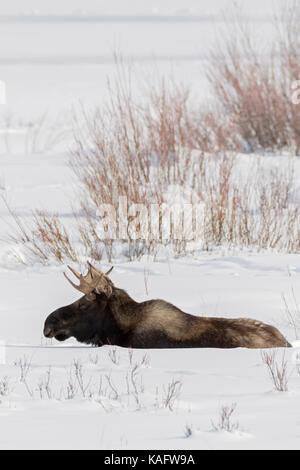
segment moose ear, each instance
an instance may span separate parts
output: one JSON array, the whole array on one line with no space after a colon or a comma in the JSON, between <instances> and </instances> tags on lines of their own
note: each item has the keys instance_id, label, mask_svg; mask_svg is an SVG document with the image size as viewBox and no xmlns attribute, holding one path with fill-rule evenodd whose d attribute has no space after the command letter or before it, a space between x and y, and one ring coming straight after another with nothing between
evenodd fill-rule
<instances>
[{"instance_id":1,"label":"moose ear","mask_svg":"<svg viewBox=\"0 0 300 470\"><path fill-rule=\"evenodd\" d=\"M113 291L113 285L109 278L105 278L107 277L105 276L97 278L97 282L95 287L93 290L94 293L102 295L106 297L107 299L112 295Z\"/></svg>"}]
</instances>

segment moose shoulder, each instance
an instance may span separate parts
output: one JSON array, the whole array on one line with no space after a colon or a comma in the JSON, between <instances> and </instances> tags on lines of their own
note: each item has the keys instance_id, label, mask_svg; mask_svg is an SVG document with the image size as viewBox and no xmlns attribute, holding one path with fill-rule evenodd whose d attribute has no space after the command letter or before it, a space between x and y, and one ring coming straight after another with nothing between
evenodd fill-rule
<instances>
[{"instance_id":1,"label":"moose shoulder","mask_svg":"<svg viewBox=\"0 0 300 470\"><path fill-rule=\"evenodd\" d=\"M85 295L72 304L61 308L49 315L45 322L44 335L50 338L55 337L60 342L74 336L79 342L101 346L105 344L111 344L125 347L138 348L265 348L290 347L288 342L275 327L250 319L232 319L197 317L183 312L173 305L162 300L152 300L139 303L133 300L124 290L116 288L108 276L109 272L105 274L89 264L88 274L84 276L69 268L80 281L79 287L66 276L70 283Z\"/></svg>"}]
</instances>

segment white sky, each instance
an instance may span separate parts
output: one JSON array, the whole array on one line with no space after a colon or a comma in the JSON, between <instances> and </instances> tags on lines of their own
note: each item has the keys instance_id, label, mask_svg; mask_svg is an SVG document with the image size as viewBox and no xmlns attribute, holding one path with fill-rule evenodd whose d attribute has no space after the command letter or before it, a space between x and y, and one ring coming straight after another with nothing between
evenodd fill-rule
<instances>
[{"instance_id":1,"label":"white sky","mask_svg":"<svg viewBox=\"0 0 300 470\"><path fill-rule=\"evenodd\" d=\"M49 13L55 13L59 14L68 13L76 13L84 11L88 12L112 14L137 14L141 13L148 14L159 13L163 14L182 13L216 13L232 4L234 0L193 0L108 0L11 0L8 2L1 1L0 6L0 14L13 14L37 12L44 14ZM246 10L256 15L265 14L271 11L273 5L284 0L243 0L241 3Z\"/></svg>"}]
</instances>

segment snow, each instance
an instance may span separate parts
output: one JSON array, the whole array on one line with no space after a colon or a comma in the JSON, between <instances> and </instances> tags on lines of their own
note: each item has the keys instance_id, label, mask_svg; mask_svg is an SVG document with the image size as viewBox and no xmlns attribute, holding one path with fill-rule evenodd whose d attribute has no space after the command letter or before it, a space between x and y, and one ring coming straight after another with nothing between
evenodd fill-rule
<instances>
[{"instance_id":1,"label":"snow","mask_svg":"<svg viewBox=\"0 0 300 470\"><path fill-rule=\"evenodd\" d=\"M0 7L0 14L5 15L15 15L25 13L30 14L48 14L52 15L57 14L80 14L82 15L90 13L97 14L125 15L136 14L175 14L188 15L218 13L233 3L229 0L211 0L208 5L205 0L159 0L149 0L142 2L139 0L127 0L126 5L120 0L111 0L109 2L102 0L44 0L43 4L37 0L11 0L9 4L3 3ZM270 14L270 8L273 4L273 0L265 0L263 5L257 0L250 2L244 2L247 12L255 15Z\"/></svg>"},{"instance_id":2,"label":"snow","mask_svg":"<svg viewBox=\"0 0 300 470\"><path fill-rule=\"evenodd\" d=\"M205 78L205 59L213 43L216 34L223 27L221 13L232 2L225 0L216 0L210 3L191 0L189 2L164 0L157 3L151 0L147 2L126 2L126 8L120 0L113 2L97 2L93 0L84 5L84 9L99 14L112 14L124 19L124 15L147 15L158 7L158 13L178 18L175 12L183 8L195 12L187 18L200 15L197 20L191 22L167 20L163 21L155 21L155 15L143 21L80 21L74 16L68 21L50 18L40 21L34 16L35 22L23 21L17 17L12 22L1 21L0 36L0 51L1 79L7 83L7 105L6 110L23 117L37 116L47 111L54 114L63 110L68 110L80 102L91 105L106 96L105 87L107 76L111 76L115 68L113 53L117 51L121 52L125 60L135 65L134 74L138 86L155 71L158 75L171 74L179 80L194 85L197 95L202 96L208 92ZM272 34L270 7L262 7L261 2L249 2L242 2L246 14L250 15L251 23L262 53ZM43 14L70 14L79 9L74 2L43 2L43 9L39 6L41 2L25 1L0 5L0 15L13 14L39 9ZM209 17L204 19L200 16L204 14ZM78 4L83 4L82 0L77 0Z\"/></svg>"},{"instance_id":3,"label":"snow","mask_svg":"<svg viewBox=\"0 0 300 470\"><path fill-rule=\"evenodd\" d=\"M276 353L279 360L285 354L289 372L289 392L276 392L258 350L182 350L134 351L132 359L127 349L105 347L96 349L81 345L72 339L62 344L42 337L44 319L52 311L77 299L78 295L64 279L62 266L27 266L17 264L5 237L14 224L5 205L0 199L0 362L2 358L1 340L5 342L6 362L0 365L0 449L271 449L298 449L300 444L300 419L297 413L300 394L300 376L297 370L300 353L300 344L285 316L282 293L293 306L292 287L299 303L300 255L230 251L223 249L178 259L159 258L156 262L145 257L139 262L116 261L112 282L126 290L137 300L162 298L195 315L254 318L275 325L294 345L293 349ZM102 101L106 78L114 69L112 53L116 45L143 68L140 77L154 66L162 73L172 71L177 78L199 84L197 94L206 94L205 84L200 77L203 70L203 58L211 44L215 23L137 22L86 23L68 22L27 23L16 21L9 24L1 23L0 42L1 80L7 81L8 105L0 107L1 119L10 111L17 119L31 118L48 110L54 115L82 101L89 104ZM7 132L0 134L0 192L24 221L30 220L32 209L39 208L57 212L67 220L71 215L70 199L76 184L68 165L67 143L60 148L45 152L25 152L28 127L15 124L8 129L13 153L8 153L4 139ZM217 0L209 3L192 0L132 2L115 1L105 2L76 0L44 2L12 0L0 5L0 15L30 13L40 10L41 14L82 14L83 10L100 14L186 15L217 14L228 2ZM215 431L211 422L218 423L222 406L237 404L232 420L240 422L236 432ZM258 2L246 2L249 14L264 17L270 13L269 1L257 10ZM171 409L165 406L167 387L173 380L178 381L178 393ZM139 364L137 382L140 392L136 397L132 383L127 390L127 379L135 364ZM87 390L83 394L76 379L74 363L81 366ZM20 380L21 368L30 362L26 383ZM300 168L296 161L296 184L300 186ZM45 387L49 366L51 378L48 393ZM144 278L145 269L149 273L147 294ZM74 397L70 397L70 382L77 390ZM280 165L280 157L272 158L272 164ZM192 430L190 438L185 435L187 426ZM263 33L268 36L268 19ZM109 378L118 394L109 386ZM7 383L8 393L2 391ZM242 164L247 167L247 156Z\"/></svg>"},{"instance_id":4,"label":"snow","mask_svg":"<svg viewBox=\"0 0 300 470\"><path fill-rule=\"evenodd\" d=\"M144 391L141 395L141 406L137 405L133 396L127 396L126 377L132 370L128 351L117 347L117 365L110 358L109 347L97 349L78 344L72 339L62 344L42 338L43 323L47 315L56 308L74 301L79 296L65 281L62 275L63 268L32 268L13 270L8 267L0 269L1 295L0 326L1 336L6 342L6 364L0 367L0 380L9 376L10 396L0 398L0 448L49 448L144 449L194 449L299 448L300 421L296 413L300 392L300 378L297 372L298 349L288 350L286 354L290 376L288 393L276 392L261 359L260 351L242 350L178 350L146 351L149 363L142 367L138 377L143 377ZM291 281L296 289L300 272L300 258L292 255L255 254L217 255L200 255L198 259L184 259L156 262L144 261L116 265L112 278L115 284L124 288L136 299L163 298L190 313L215 316L256 318L277 326L291 342L295 339L283 313L282 292L290 299ZM240 427L234 434L212 431L211 419L217 423L221 406L238 403L233 419L239 421ZM82 397L79 391L74 398L67 399L67 390L70 372L74 375L73 361L80 361L83 367L84 379L92 396ZM181 382L182 388L172 411L162 406L165 390L173 379ZM24 358L31 362L27 383L34 396L29 395L26 386L20 382L20 367L13 364ZM49 366L51 366L51 400L45 393L41 400L38 388L39 383L45 379ZM101 376L106 390L108 374L121 396L116 399L110 391L97 395ZM132 363L141 362L145 352L134 350ZM149 270L148 297L145 290L143 273L145 267ZM185 428L192 425L192 437L185 438ZM288 273L288 268L293 264L292 279ZM278 360L283 356L280 350Z\"/></svg>"}]
</instances>

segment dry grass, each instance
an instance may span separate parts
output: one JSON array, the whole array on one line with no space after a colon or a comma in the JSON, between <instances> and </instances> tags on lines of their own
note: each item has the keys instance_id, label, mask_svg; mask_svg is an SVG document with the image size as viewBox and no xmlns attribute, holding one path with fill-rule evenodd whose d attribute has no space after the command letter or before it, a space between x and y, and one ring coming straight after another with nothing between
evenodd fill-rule
<instances>
[{"instance_id":1,"label":"dry grass","mask_svg":"<svg viewBox=\"0 0 300 470\"><path fill-rule=\"evenodd\" d=\"M282 294L282 298L284 306L284 315L286 319L288 326L292 328L294 332L296 341L299 339L300 321L300 313L299 304L295 292L293 285L291 285L290 291L291 291L290 295L290 299L284 294Z\"/></svg>"},{"instance_id":2,"label":"dry grass","mask_svg":"<svg viewBox=\"0 0 300 470\"><path fill-rule=\"evenodd\" d=\"M29 264L36 259L45 264L52 261L60 262L62 263L68 260L75 262L79 260L72 245L68 231L61 220L58 215L50 215L43 211L37 210L33 212L31 223L26 225L21 219L10 207L5 199L3 200L11 215L15 223L16 231L10 232L8 241L14 245L23 245L28 256L27 259ZM14 252L15 256L20 263L27 263L18 252Z\"/></svg>"},{"instance_id":3,"label":"dry grass","mask_svg":"<svg viewBox=\"0 0 300 470\"><path fill-rule=\"evenodd\" d=\"M51 367L49 367L45 375L45 377L41 378L39 382L38 383L38 390L40 395L40 399L43 400L46 395L49 400L50 400L54 397L52 395L51 378L52 380L51 373Z\"/></svg>"},{"instance_id":4,"label":"dry grass","mask_svg":"<svg viewBox=\"0 0 300 470\"><path fill-rule=\"evenodd\" d=\"M145 381L150 361L148 354L141 355L132 350L128 350L128 356L123 354L118 362L111 361L110 348L106 348L101 354L102 360L102 367L98 367L98 356L89 357L87 363L75 358L70 367L68 377L56 377L52 366L42 368L38 374L42 373L44 375L38 376L36 371L30 360L25 356L14 363L19 369L19 382L25 387L30 399L51 400L60 401L67 400L92 401L100 406L107 413L113 412L144 411L148 410L152 412L159 410L173 411L180 397L182 383L174 379L164 386L158 387L147 380L148 385L146 390ZM12 396L13 391L10 377L2 377L0 381L0 401ZM91 363L93 366L91 371Z\"/></svg>"},{"instance_id":5,"label":"dry grass","mask_svg":"<svg viewBox=\"0 0 300 470\"><path fill-rule=\"evenodd\" d=\"M202 160L199 170L201 177L198 181L197 191L200 199L204 202L205 210L204 242L207 247L222 245L254 248L258 250L273 249L291 252L298 252L300 247L299 242L299 218L298 207L292 202L291 197L294 186L292 168L280 169L273 169L259 165L251 167L251 180L240 168L238 158L230 155L213 158L206 155Z\"/></svg>"},{"instance_id":6,"label":"dry grass","mask_svg":"<svg viewBox=\"0 0 300 470\"><path fill-rule=\"evenodd\" d=\"M11 392L10 381L9 377L6 376L1 379L0 380L0 397L5 397L9 396Z\"/></svg>"},{"instance_id":7,"label":"dry grass","mask_svg":"<svg viewBox=\"0 0 300 470\"><path fill-rule=\"evenodd\" d=\"M193 430L193 426L190 424L186 424L186 426L184 428L184 434L186 438L189 438L193 436L194 432Z\"/></svg>"},{"instance_id":8,"label":"dry grass","mask_svg":"<svg viewBox=\"0 0 300 470\"><path fill-rule=\"evenodd\" d=\"M300 253L300 231L299 206L293 198L294 188L294 173L292 165L285 164L280 168L257 161L252 165L251 174L247 175L242 167L238 156L226 153L217 156L191 151L191 160L185 161L186 185L179 184L174 186L183 194L183 188L187 186L191 196L184 196L187 202L201 202L204 206L204 217L200 244L194 245L187 240L175 240L172 232L168 238L163 237L162 211L160 214L159 239L145 238L135 239L128 229L127 240L118 235L116 239L102 238L97 228L100 218L99 211L102 204L110 203L118 215L119 196L127 196L127 203L144 204L150 214L149 205L154 202L162 208L168 188L175 188L169 185L168 174L173 173L167 165L165 174L163 167L156 173L157 167L152 167L153 175L150 170L146 181L144 171L128 178L130 165L137 173L137 164L131 163L122 170L122 158L117 166L108 157L102 160L100 151L87 147L81 150L72 161L78 177L83 184L80 202L81 206L81 215L74 214L72 225L66 226L64 221L56 215L50 215L42 211L35 211L30 224L25 227L24 222L11 210L18 230L16 234L11 234L10 239L15 245L22 245L29 255L26 259L32 259L47 263L52 261L63 263L70 261L77 262L87 258L99 262L104 257L111 262L121 245L124 255L130 260L139 259L146 254L155 258L161 247L167 246L174 256L184 255L195 248L210 250L218 246L245 248L260 250L270 249L292 253ZM145 274L146 292L148 288L148 280ZM129 225L135 217L129 218ZM150 226L150 220L146 219L147 225Z\"/></svg>"},{"instance_id":9,"label":"dry grass","mask_svg":"<svg viewBox=\"0 0 300 470\"><path fill-rule=\"evenodd\" d=\"M59 216L36 210L28 226L11 210L18 231L9 238L15 246L22 245L23 250L16 250L21 262L80 262L87 259L101 261L104 256L109 262L121 254L132 260L148 255L155 257L165 249L174 256L186 255L200 249L210 250L220 246L257 249L262 250L269 249L291 253L300 253L300 231L298 201L292 199L294 188L293 165L286 162L279 167L253 158L253 165L245 170L241 164L241 157L228 149L239 149L247 143L248 149L284 147L288 144L280 127L281 106L271 88L266 89L266 82L270 87L270 78L258 77L257 73L270 73L268 66L261 69L247 32L242 31L238 34L244 34L242 41L224 40L221 46L230 59L226 63L216 59L209 76L220 104L229 111L230 119L224 123L219 105L215 107L216 111L208 111L199 114L191 103L189 90L171 81L162 80L156 85L149 85L142 99L135 99L132 89L130 72L122 67L114 83L109 83L110 99L94 113L87 113L83 108L81 115L75 118L74 144L70 164L78 180L80 191L76 194L77 208L68 224ZM174 199L175 192L183 203L204 204L204 213L201 240L194 236L190 239L176 240L174 216L171 220L171 233L165 236L163 224L167 204ZM123 210L128 212L129 227L124 233L115 232L110 226L104 235L99 232L99 219L105 215L104 206L113 208L118 216L120 198L126 198ZM158 221L158 239L149 234L151 207L154 203L159 208ZM239 60L241 54L249 61L254 60L256 69L246 67ZM146 221L139 222L140 204L148 209ZM19 256L25 250L29 256ZM147 276L144 289L148 290ZM258 112L257 105L265 107ZM132 213L132 204L136 205Z\"/></svg>"},{"instance_id":10,"label":"dry grass","mask_svg":"<svg viewBox=\"0 0 300 470\"><path fill-rule=\"evenodd\" d=\"M274 21L274 41L268 54L268 58L263 57L261 44L257 44L254 36L240 16L239 12L235 12L235 21L230 21L226 30L221 33L219 42L211 54L211 59L207 74L216 100L215 106L219 114L227 115L227 122L225 128L233 129L235 137L234 147L238 150L243 150L249 152L262 151L276 151L284 149L288 149L300 155L300 131L299 106L292 103L292 82L299 79L300 37L299 26L300 11L299 2L290 1L280 13L278 19Z\"/></svg>"},{"instance_id":11,"label":"dry grass","mask_svg":"<svg viewBox=\"0 0 300 470\"><path fill-rule=\"evenodd\" d=\"M110 101L93 115L85 115L86 126L76 137L76 144L70 164L84 187L81 197L81 209L85 216L85 225L80 223L81 237L91 246L102 244L109 261L113 256L114 239L100 240L97 231L97 218L93 215L102 210L103 204L108 204L118 212L119 197L127 197L127 210L132 203L146 205L155 204L162 205L163 195L170 185L183 185L190 177L192 165L192 153L194 146L196 133L194 115L189 103L189 92L173 83L167 85L163 80L158 87L151 86L148 91L148 98L143 105L134 102L131 90L125 76L125 82L116 81L110 89ZM127 244L127 255L129 259L141 258L145 254L155 254L156 244L150 239L136 239L129 230L126 234ZM168 239L166 243L173 242ZM120 239L125 235L120 234Z\"/></svg>"},{"instance_id":12,"label":"dry grass","mask_svg":"<svg viewBox=\"0 0 300 470\"><path fill-rule=\"evenodd\" d=\"M72 136L72 129L70 116L66 114L60 114L53 119L44 114L32 120L24 120L18 119L11 113L5 113L0 120L0 151L4 152L8 154L13 154L22 152L28 155L39 153L45 153L54 151L65 146L67 142Z\"/></svg>"},{"instance_id":13,"label":"dry grass","mask_svg":"<svg viewBox=\"0 0 300 470\"><path fill-rule=\"evenodd\" d=\"M237 405L236 403L231 404L233 405L227 406L223 405L220 410L219 422L216 425L212 420L212 427L215 432L225 431L229 433L232 433L239 430L240 426L239 423L232 420L233 415L236 409Z\"/></svg>"},{"instance_id":14,"label":"dry grass","mask_svg":"<svg viewBox=\"0 0 300 470\"><path fill-rule=\"evenodd\" d=\"M181 393L182 387L182 382L178 380L173 380L166 386L168 387L164 387L164 394L162 403L164 408L166 408L173 412L174 408L174 407Z\"/></svg>"},{"instance_id":15,"label":"dry grass","mask_svg":"<svg viewBox=\"0 0 300 470\"><path fill-rule=\"evenodd\" d=\"M276 390L282 392L288 392L288 366L286 358L283 352L281 359L277 361L277 351L268 352L264 351L261 354L263 363L265 364L268 370L270 378Z\"/></svg>"},{"instance_id":16,"label":"dry grass","mask_svg":"<svg viewBox=\"0 0 300 470\"><path fill-rule=\"evenodd\" d=\"M24 357L19 359L13 364L20 369L20 377L19 379L21 383L23 383L30 397L33 398L34 394L34 391L30 386L28 382L28 376L31 370L32 365L31 361L32 360L25 356Z\"/></svg>"}]
</instances>

